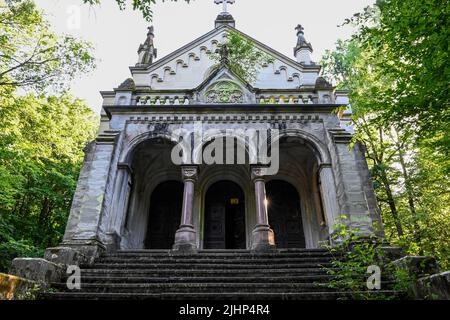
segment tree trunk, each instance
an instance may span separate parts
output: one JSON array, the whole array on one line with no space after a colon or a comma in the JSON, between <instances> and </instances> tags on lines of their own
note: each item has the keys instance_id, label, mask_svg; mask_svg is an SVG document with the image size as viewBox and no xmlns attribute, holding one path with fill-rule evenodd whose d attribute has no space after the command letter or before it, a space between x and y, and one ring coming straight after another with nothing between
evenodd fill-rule
<instances>
[{"instance_id":1,"label":"tree trunk","mask_svg":"<svg viewBox=\"0 0 450 320\"><path fill-rule=\"evenodd\" d=\"M420 227L418 223L418 219L416 210L415 205L414 195L409 175L404 157L403 149L398 142L396 143L397 147L398 153L400 165L401 165L403 178L405 182L405 186L408 198L408 203L410 212L412 216L414 230L413 234L416 241L419 245L420 250L419 254L423 256L423 250L420 244L421 244L422 238L421 234L422 232Z\"/></svg>"},{"instance_id":2,"label":"tree trunk","mask_svg":"<svg viewBox=\"0 0 450 320\"><path fill-rule=\"evenodd\" d=\"M380 170L380 176L383 183L383 186L386 193L387 201L389 205L393 219L394 219L394 223L396 227L399 238L400 237L404 235L403 227L399 218L396 206L388 179L385 169L381 169L383 170Z\"/></svg>"}]
</instances>

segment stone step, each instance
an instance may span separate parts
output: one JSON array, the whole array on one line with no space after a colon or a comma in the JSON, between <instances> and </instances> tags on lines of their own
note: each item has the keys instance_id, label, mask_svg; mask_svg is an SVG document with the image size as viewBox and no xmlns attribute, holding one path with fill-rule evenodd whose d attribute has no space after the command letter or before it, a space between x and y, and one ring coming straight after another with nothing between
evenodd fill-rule
<instances>
[{"instance_id":1,"label":"stone step","mask_svg":"<svg viewBox=\"0 0 450 320\"><path fill-rule=\"evenodd\" d=\"M285 264L308 263L328 263L332 260L327 257L311 257L295 258L275 257L267 259L258 257L253 258L227 259L204 258L200 259L194 258L188 258L180 259L177 257L163 257L159 258L155 257L135 257L131 258L125 257L104 257L97 260L96 263L100 263L104 264L109 263L117 264L122 263L132 263L169 264L223 264L227 265L232 264Z\"/></svg>"},{"instance_id":2,"label":"stone step","mask_svg":"<svg viewBox=\"0 0 450 320\"><path fill-rule=\"evenodd\" d=\"M183 255L179 254L157 253L131 253L120 252L112 254L106 254L100 257L104 259L115 258L152 258L156 259L163 258L190 259L226 259L230 260L249 259L256 259L263 258L267 259L278 258L310 258L322 258L320 257L329 258L333 258L333 255L327 252L305 252L273 253L256 254L242 253L238 253L234 254L228 253L215 253L201 254Z\"/></svg>"},{"instance_id":3,"label":"stone step","mask_svg":"<svg viewBox=\"0 0 450 320\"><path fill-rule=\"evenodd\" d=\"M199 300L264 300L268 301L273 300L326 300L359 299L363 296L369 296L373 297L380 296L387 296L399 298L405 298L405 293L389 290L377 290L379 291L361 292L306 292L286 293L282 292L278 293L244 293L240 292L226 293L199 293L194 295L190 293L149 293L145 294L139 293L97 293L75 292L48 293L42 296L41 299L54 300L191 300L189 301Z\"/></svg>"},{"instance_id":4,"label":"stone step","mask_svg":"<svg viewBox=\"0 0 450 320\"><path fill-rule=\"evenodd\" d=\"M201 269L238 269L267 270L308 268L312 268L331 267L332 263L301 263L275 264L271 263L261 264L256 262L251 264L250 263L244 264L231 264L219 263L221 264L213 263L209 264L201 263L156 263L130 263L96 263L90 266L80 266L84 269L92 268L95 269L182 269L186 270Z\"/></svg>"},{"instance_id":5,"label":"stone step","mask_svg":"<svg viewBox=\"0 0 450 320\"><path fill-rule=\"evenodd\" d=\"M326 283L93 283L81 283L81 292L95 292L102 293L104 292L125 293L187 293L196 294L204 292L214 293L217 292L231 293L236 292L265 292L269 293L290 292L294 293L296 292L337 291L328 287ZM52 287L58 290L66 291L67 287L64 282L59 284L54 284Z\"/></svg>"},{"instance_id":6,"label":"stone step","mask_svg":"<svg viewBox=\"0 0 450 320\"><path fill-rule=\"evenodd\" d=\"M184 282L166 283L89 283L82 282L81 287L81 292L95 292L140 293L158 293L162 292L185 293L190 293L195 294L205 292L265 292L270 293L289 292L296 293L294 292L338 291L334 288L330 288L326 282L273 283L262 282L258 283L186 283ZM53 284L52 287L58 290L67 291L67 286L64 282L57 284ZM392 282L385 282L381 284L383 289L392 289Z\"/></svg>"},{"instance_id":7,"label":"stone step","mask_svg":"<svg viewBox=\"0 0 450 320\"><path fill-rule=\"evenodd\" d=\"M164 277L158 277L138 276L126 274L122 274L122 276L113 275L109 276L99 275L91 275L87 276L83 274L81 279L83 283L165 283L243 283L259 283L263 282L268 283L298 283L307 282L311 283L320 282L328 282L331 280L331 276L325 274L321 275L286 276L283 275L279 276L240 276L231 275L227 277L222 276L218 277L190 276L180 276L172 275Z\"/></svg>"},{"instance_id":8,"label":"stone step","mask_svg":"<svg viewBox=\"0 0 450 320\"><path fill-rule=\"evenodd\" d=\"M88 276L133 276L156 277L185 276L183 277L200 276L208 277L233 276L257 276L266 277L278 275L288 276L309 275L322 275L327 274L327 269L321 268L273 269L249 269L233 270L220 268L216 269L195 269L191 270L175 269L167 268L169 269L129 269L125 268L111 269L102 268L104 269L81 269L81 277Z\"/></svg>"},{"instance_id":9,"label":"stone step","mask_svg":"<svg viewBox=\"0 0 450 320\"><path fill-rule=\"evenodd\" d=\"M206 249L198 250L197 254L219 253L232 254L240 253L253 254L265 254L288 253L312 253L329 252L329 249L323 248L306 249L304 248L290 248L288 249L277 249L269 251L259 252L252 251L247 249ZM118 254L125 253L139 253L137 254L145 253L143 254L150 253L156 253L175 254L175 252L171 250L163 249L133 249L131 250L121 250L117 251ZM191 253L187 253L186 255L191 255Z\"/></svg>"}]
</instances>

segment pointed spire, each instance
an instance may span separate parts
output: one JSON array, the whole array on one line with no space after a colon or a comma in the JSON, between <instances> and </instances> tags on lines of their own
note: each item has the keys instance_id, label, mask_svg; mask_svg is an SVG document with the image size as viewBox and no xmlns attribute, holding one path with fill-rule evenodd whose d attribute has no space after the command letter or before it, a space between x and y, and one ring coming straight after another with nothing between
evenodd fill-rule
<instances>
[{"instance_id":1,"label":"pointed spire","mask_svg":"<svg viewBox=\"0 0 450 320\"><path fill-rule=\"evenodd\" d=\"M294 49L294 54L296 57L298 62L304 64L312 64L311 57L311 55L313 51L313 49L310 43L306 41L304 34L304 30L303 26L299 24L295 29L297 32L297 44L295 48Z\"/></svg>"},{"instance_id":2,"label":"pointed spire","mask_svg":"<svg viewBox=\"0 0 450 320\"><path fill-rule=\"evenodd\" d=\"M151 25L148 29L147 37L143 44L140 45L138 51L139 58L137 63L136 66L148 66L152 64L153 63L153 59L156 59L157 55L157 51L155 47L154 46L154 27L152 26Z\"/></svg>"}]
</instances>

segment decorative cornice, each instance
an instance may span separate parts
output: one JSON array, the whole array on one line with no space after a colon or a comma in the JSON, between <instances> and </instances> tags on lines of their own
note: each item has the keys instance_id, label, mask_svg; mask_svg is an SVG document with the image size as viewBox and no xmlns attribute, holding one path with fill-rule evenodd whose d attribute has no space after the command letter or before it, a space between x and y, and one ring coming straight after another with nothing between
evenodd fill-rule
<instances>
[{"instance_id":1,"label":"decorative cornice","mask_svg":"<svg viewBox=\"0 0 450 320\"><path fill-rule=\"evenodd\" d=\"M96 138L96 143L99 144L115 144L117 138L121 131L104 131L104 132L99 134Z\"/></svg>"},{"instance_id":2,"label":"decorative cornice","mask_svg":"<svg viewBox=\"0 0 450 320\"><path fill-rule=\"evenodd\" d=\"M336 128L332 129L329 129L328 132L329 132L332 139L335 144L349 144L351 141L353 137L353 135L344 129L340 128Z\"/></svg>"}]
</instances>

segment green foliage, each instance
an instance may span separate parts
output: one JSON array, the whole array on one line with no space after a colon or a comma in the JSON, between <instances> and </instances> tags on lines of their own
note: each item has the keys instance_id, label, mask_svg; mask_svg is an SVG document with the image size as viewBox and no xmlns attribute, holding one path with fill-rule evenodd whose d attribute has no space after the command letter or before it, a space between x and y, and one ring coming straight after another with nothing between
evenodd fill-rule
<instances>
[{"instance_id":1,"label":"green foliage","mask_svg":"<svg viewBox=\"0 0 450 320\"><path fill-rule=\"evenodd\" d=\"M411 273L407 270L402 268L395 268L391 266L391 268L390 269L394 276L395 282L393 288L394 290L399 291L411 293L412 287L414 283L417 279L416 276L409 274Z\"/></svg>"},{"instance_id":2,"label":"green foliage","mask_svg":"<svg viewBox=\"0 0 450 320\"><path fill-rule=\"evenodd\" d=\"M40 91L48 88L61 90L67 87L68 82L78 75L89 72L95 65L95 61L92 55L92 46L88 43L69 36L58 36L51 30L48 22L44 19L42 14L36 7L32 0L7 0L4 4L0 4L0 86L31 88Z\"/></svg>"},{"instance_id":3,"label":"green foliage","mask_svg":"<svg viewBox=\"0 0 450 320\"><path fill-rule=\"evenodd\" d=\"M148 21L152 21L153 17L153 13L152 8L156 3L156 0L131 0L131 2L133 10L137 10L141 12L144 18ZM125 10L129 1L125 0L116 0L117 3L120 9L121 10ZM101 0L83 0L84 3L92 5L99 5L101 2ZM188 3L192 0L184 0ZM178 0L169 0L175 2ZM162 0L163 3L167 0Z\"/></svg>"},{"instance_id":4,"label":"green foliage","mask_svg":"<svg viewBox=\"0 0 450 320\"><path fill-rule=\"evenodd\" d=\"M407 254L436 256L442 269L450 268L450 207L450 181L449 177L450 159L448 152L449 122L448 93L449 73L448 65L442 65L442 57L448 57L448 40L443 47L444 38L448 38L448 27L445 31L441 27L449 22L449 6L444 6L442 1L384 0L378 2L378 6L368 8L347 21L355 24L360 29L350 41L338 41L336 49L324 56L324 74L333 79L339 87L351 89L350 100L353 110L353 120L356 133L355 137L365 145L366 153L383 219L387 240L393 245L401 246Z\"/></svg>"},{"instance_id":5,"label":"green foliage","mask_svg":"<svg viewBox=\"0 0 450 320\"><path fill-rule=\"evenodd\" d=\"M39 296L42 294L43 290L39 284L34 284L32 287L27 290L22 294L15 298L17 300L38 300Z\"/></svg>"},{"instance_id":6,"label":"green foliage","mask_svg":"<svg viewBox=\"0 0 450 320\"><path fill-rule=\"evenodd\" d=\"M358 292L353 298L362 300L377 299L388 299L389 297L377 295L373 295L371 291L368 291L366 283L367 277L367 267L375 265L380 266L383 259L383 252L377 249L378 245L375 236L371 238L362 238L359 234L359 230L351 229L348 227L349 223L347 216L341 216L339 220L335 225L332 240L333 245L328 247L334 258L332 263L332 267L328 269L328 274L332 276L332 280L329 283L329 287L341 291Z\"/></svg>"},{"instance_id":7,"label":"green foliage","mask_svg":"<svg viewBox=\"0 0 450 320\"><path fill-rule=\"evenodd\" d=\"M390 81L383 91L383 104L374 104L371 108L379 113L384 122L394 121L401 125L414 126L416 131L420 132L420 139L423 144L427 145L440 155L446 170L450 171L450 136L448 131L450 119L450 67L448 61L450 61L449 45L450 31L450 3L446 0L379 0L374 8L367 8L364 13L355 15L349 22L357 26L358 32L354 37L361 45L364 50L369 51L372 59L377 61L377 67L382 75Z\"/></svg>"},{"instance_id":8,"label":"green foliage","mask_svg":"<svg viewBox=\"0 0 450 320\"><path fill-rule=\"evenodd\" d=\"M78 175L83 158L82 148L94 137L97 119L84 102L65 93L63 89L67 88L70 80L79 74L87 72L94 67L94 59L91 54L91 45L68 36L58 36L50 30L49 24L31 0L9 0L0 4L0 219L0 272L7 272L12 259L19 256L33 257L42 255L45 248L57 245L61 241ZM57 95L45 96L46 91L61 92Z\"/></svg>"},{"instance_id":9,"label":"green foliage","mask_svg":"<svg viewBox=\"0 0 450 320\"><path fill-rule=\"evenodd\" d=\"M235 31L228 31L226 35L226 40L223 44L219 44L217 51L209 53L208 55L215 63L213 70L220 67L221 55L220 53L222 46L226 45L229 52L229 66L232 71L246 81L250 83L255 81L262 67L273 62L273 58L257 48L254 42Z\"/></svg>"},{"instance_id":10,"label":"green foliage","mask_svg":"<svg viewBox=\"0 0 450 320\"><path fill-rule=\"evenodd\" d=\"M86 143L94 137L97 120L93 113L82 101L65 94L59 96L37 97L31 95L2 97L0 107L0 177L1 184L0 199L0 270L6 271L10 260L17 256L40 256L44 248L58 244L62 238L83 155L82 150Z\"/></svg>"}]
</instances>

